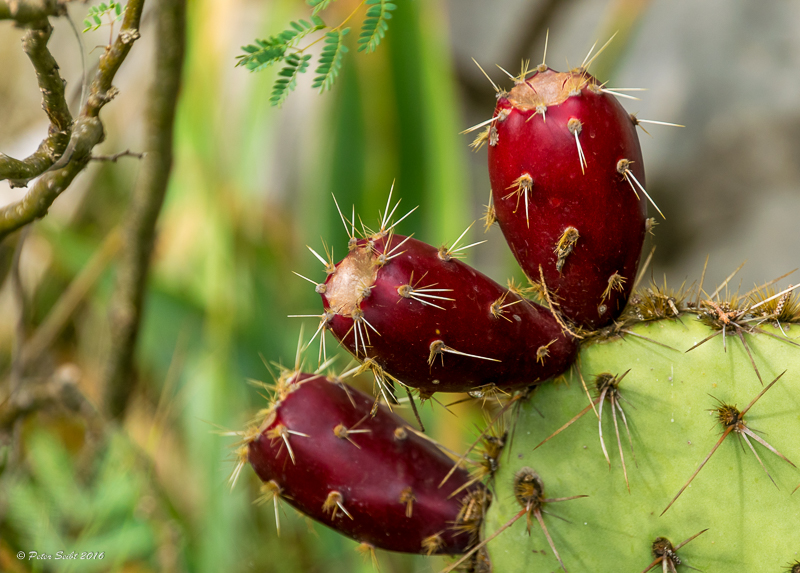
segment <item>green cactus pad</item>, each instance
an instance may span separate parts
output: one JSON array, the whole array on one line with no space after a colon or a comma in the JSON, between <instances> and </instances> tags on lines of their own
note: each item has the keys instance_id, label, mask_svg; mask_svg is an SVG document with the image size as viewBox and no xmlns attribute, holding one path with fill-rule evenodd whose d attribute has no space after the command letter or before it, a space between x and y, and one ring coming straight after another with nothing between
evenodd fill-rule
<instances>
[{"instance_id":1,"label":"green cactus pad","mask_svg":"<svg viewBox=\"0 0 800 573\"><path fill-rule=\"evenodd\" d=\"M593 399L595 375L606 372L619 376L630 370L618 387L633 443L633 454L622 419L617 419L631 491L626 487L609 400L603 406L603 435L611 463L610 469L601 450L596 414L591 410L536 450L536 446L585 408L590 403L575 368L567 377L567 384L547 383L521 406L512 442L503 454L500 469L494 476L496 496L487 516L485 539L522 510L513 493L514 475L523 467L533 468L544 481L544 498L562 498L585 494L590 497L542 505L544 522L568 571L641 572L653 562L652 543L659 537L667 537L675 546L704 529L709 530L676 551L682 563L705 571L780 572L800 557L800 490L791 495L800 482L800 471L756 441L749 439L778 487L774 485L740 435L731 431L697 476L665 514L660 515L717 443L725 428L717 419L718 400L742 410L776 377L787 371L743 416L749 428L794 463L800 463L800 348L787 342L783 331L765 324L760 326L766 333L744 335L764 383L760 383L740 338L728 330L724 348L721 334L686 352L715 332L689 313L680 317L635 325L627 335L585 345L580 354L579 366ZM505 573L562 570L536 518L531 515L529 535L525 515L487 545L494 570ZM782 328L790 341L800 336L800 324Z\"/></svg>"}]
</instances>

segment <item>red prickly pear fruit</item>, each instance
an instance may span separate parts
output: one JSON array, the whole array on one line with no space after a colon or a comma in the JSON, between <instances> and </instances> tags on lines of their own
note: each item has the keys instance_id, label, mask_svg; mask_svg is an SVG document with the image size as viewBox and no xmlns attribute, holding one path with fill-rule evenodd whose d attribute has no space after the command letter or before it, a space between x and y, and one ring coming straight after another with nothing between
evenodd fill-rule
<instances>
[{"instance_id":1,"label":"red prickly pear fruit","mask_svg":"<svg viewBox=\"0 0 800 573\"><path fill-rule=\"evenodd\" d=\"M338 380L319 375L291 373L279 381L279 399L269 411L266 418L249 440L246 451L249 462L273 495L279 495L301 512L360 542L391 551L432 554L462 554L476 542L481 520L490 500L490 494L481 483L472 483L468 472L458 467L443 486L438 486L453 467L453 462L433 443L416 435L404 420L381 405L374 408L374 399Z\"/></svg>"},{"instance_id":2,"label":"red prickly pear fruit","mask_svg":"<svg viewBox=\"0 0 800 573\"><path fill-rule=\"evenodd\" d=\"M574 360L578 346L570 335L564 332L550 311L523 298L455 258L454 252L443 247L439 249L409 237L380 233L354 242L347 257L338 263L327 279L321 293L330 330L351 353L370 364L379 376L384 374L427 395L437 391L460 392L494 385L501 389L520 388L542 382L565 371Z\"/></svg>"},{"instance_id":3,"label":"red prickly pear fruit","mask_svg":"<svg viewBox=\"0 0 800 573\"><path fill-rule=\"evenodd\" d=\"M490 131L488 158L494 210L501 229L520 266L531 280L544 283L563 315L578 325L593 330L608 324L622 312L633 285L646 230L647 210L643 162L634 118L584 70L562 73L543 67L530 78L518 81L510 92L499 97Z\"/></svg>"}]
</instances>

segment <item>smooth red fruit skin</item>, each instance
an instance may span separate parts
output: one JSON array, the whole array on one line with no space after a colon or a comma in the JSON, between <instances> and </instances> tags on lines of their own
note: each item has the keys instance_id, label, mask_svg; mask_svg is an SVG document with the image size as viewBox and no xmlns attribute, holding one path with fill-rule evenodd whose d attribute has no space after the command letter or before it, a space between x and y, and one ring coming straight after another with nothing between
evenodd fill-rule
<instances>
[{"instance_id":1,"label":"smooth red fruit skin","mask_svg":"<svg viewBox=\"0 0 800 573\"><path fill-rule=\"evenodd\" d=\"M373 418L369 416L374 402L373 398L343 383L320 376L301 374L290 383L288 394L274 407L274 418L269 418L261 433L249 445L249 461L262 481L274 480L280 488L283 499L305 514L360 542L391 551L425 554L424 539L439 535L442 543L431 553L456 554L465 552L476 539L468 533L455 530L464 497L477 494L482 498L486 488L477 482L449 499L454 491L469 481L470 475L459 468L440 489L439 485L454 463L430 442L412 433L404 420L381 405ZM353 519L338 510L335 519L322 508L331 491L340 492L343 505ZM295 458L293 462L282 438L269 436L270 432L281 425L291 431L308 435L287 434ZM334 429L340 425L369 432L349 434L350 440L335 436ZM408 487L413 495L411 517L407 516L407 505L399 500Z\"/></svg>"},{"instance_id":2,"label":"smooth red fruit skin","mask_svg":"<svg viewBox=\"0 0 800 573\"><path fill-rule=\"evenodd\" d=\"M415 239L393 235L389 242L383 237L361 240L347 257L364 256L372 242L372 258L383 252L403 252L378 269L368 295L358 303L365 320L376 329L379 335L362 323L361 330L370 333L365 355L373 360L386 372L408 386L420 389L425 393L470 391L491 384L503 389L522 388L542 382L565 371L572 364L578 348L572 337L564 332L548 310L518 296L473 268L456 259L442 260L438 249ZM365 359L363 346L355 347L352 313L343 312L338 297L332 296L335 273L328 277L322 299L326 309L336 313L328 323L333 333L347 349L361 359ZM433 294L455 300L427 299L442 308L437 308L399 294L398 288L411 282L413 273L413 282L420 287L432 285L436 289L450 289ZM446 352L436 355L430 364L431 344L440 340L450 349L484 358L469 357ZM492 304L505 296L503 304L518 302L504 308L501 317L491 314ZM544 346L547 356L536 356ZM337 273L343 268L343 261L337 265Z\"/></svg>"},{"instance_id":3,"label":"smooth red fruit skin","mask_svg":"<svg viewBox=\"0 0 800 573\"><path fill-rule=\"evenodd\" d=\"M547 288L557 296L562 314L580 326L593 330L606 325L621 313L634 283L646 227L647 199L638 188L639 198L617 168L621 159L632 161L630 169L641 184L645 186L642 156L633 120L613 96L599 91L596 80L584 72L586 84L561 103L547 106L544 115L520 103L519 93L531 88L519 83L509 95L498 100L494 117L507 114L504 120L495 122L496 136L488 151L489 171L497 220L514 255L528 277L540 283L540 264ZM556 246L568 226L577 229L580 237L558 272ZM579 74L559 74L549 69L530 77L527 82L537 88L537 81L547 83L556 80L575 81ZM515 182L524 173L530 174L533 185L528 195L527 218L524 200L517 201ZM582 173L575 136L567 125L573 117L582 123L579 138L586 160L585 173ZM619 290L612 289L609 296L602 300L614 272L626 279Z\"/></svg>"}]
</instances>

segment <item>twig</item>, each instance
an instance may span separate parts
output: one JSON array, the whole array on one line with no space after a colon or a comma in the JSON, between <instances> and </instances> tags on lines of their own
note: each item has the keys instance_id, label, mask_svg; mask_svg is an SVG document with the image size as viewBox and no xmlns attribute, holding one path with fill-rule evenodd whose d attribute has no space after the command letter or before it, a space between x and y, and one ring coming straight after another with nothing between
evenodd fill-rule
<instances>
[{"instance_id":1,"label":"twig","mask_svg":"<svg viewBox=\"0 0 800 573\"><path fill-rule=\"evenodd\" d=\"M122 243L119 229L113 229L96 252L58 300L43 322L29 339L22 351L21 362L23 371L35 363L52 344L64 328L77 307L97 281L110 262L120 250Z\"/></svg>"},{"instance_id":2,"label":"twig","mask_svg":"<svg viewBox=\"0 0 800 573\"><path fill-rule=\"evenodd\" d=\"M183 62L185 38L185 0L164 0L156 5L156 58L154 78L148 99L149 104L145 120L147 157L142 164L142 172L130 205L123 234L124 245L111 304L111 349L105 368L103 383L106 407L112 418L123 413L134 385L133 367L134 355L142 311L146 279L154 241L156 223L163 201L172 165L173 128Z\"/></svg>"},{"instance_id":3,"label":"twig","mask_svg":"<svg viewBox=\"0 0 800 573\"><path fill-rule=\"evenodd\" d=\"M63 154L36 182L22 200L0 209L0 242L13 231L45 215L53 202L71 183L78 173L83 170L91 158L91 150L104 139L104 129L98 117L101 108L115 96L118 90L111 85L116 73L128 54L134 41L139 38L139 26L144 0L129 0L121 29L114 43L107 47L99 62L98 69L90 87L89 95L73 128L69 142ZM0 16L16 14L19 23L20 7L38 5L30 1L7 2L0 0Z\"/></svg>"},{"instance_id":4,"label":"twig","mask_svg":"<svg viewBox=\"0 0 800 573\"><path fill-rule=\"evenodd\" d=\"M20 273L20 266L21 254L29 229L23 229L18 238L13 257L10 274L10 278L12 291L18 311L15 333L15 340L12 355L10 378L10 394L13 395L21 386L23 373L22 360L22 352L27 336L27 303Z\"/></svg>"},{"instance_id":5,"label":"twig","mask_svg":"<svg viewBox=\"0 0 800 573\"><path fill-rule=\"evenodd\" d=\"M61 16L66 14L66 7L64 3L58 0L0 0L0 20L14 20L17 24L26 25L38 23L50 16Z\"/></svg>"},{"instance_id":6,"label":"twig","mask_svg":"<svg viewBox=\"0 0 800 573\"><path fill-rule=\"evenodd\" d=\"M38 23L39 27L27 31L23 38L22 45L34 68L38 84L43 97L43 108L50 120L48 135L40 144L37 150L27 158L20 160L12 158L0 153L0 180L8 179L12 187L25 187L29 181L49 169L64 152L69 142L72 125L72 118L65 97L65 85L59 73L59 67L47 47L52 31L52 27L46 19Z\"/></svg>"},{"instance_id":7,"label":"twig","mask_svg":"<svg viewBox=\"0 0 800 573\"><path fill-rule=\"evenodd\" d=\"M0 411L0 434L12 432L28 415L41 410L53 408L65 408L70 411L81 414L89 421L98 416L95 409L78 387L78 374L75 367L70 364L56 370L50 379L44 382L27 386L15 394Z\"/></svg>"},{"instance_id":8,"label":"twig","mask_svg":"<svg viewBox=\"0 0 800 573\"><path fill-rule=\"evenodd\" d=\"M124 157L133 157L139 159L143 159L147 154L143 152L133 152L128 149L122 152L110 155L92 155L91 158L92 161L106 161L116 163L119 158Z\"/></svg>"}]
</instances>

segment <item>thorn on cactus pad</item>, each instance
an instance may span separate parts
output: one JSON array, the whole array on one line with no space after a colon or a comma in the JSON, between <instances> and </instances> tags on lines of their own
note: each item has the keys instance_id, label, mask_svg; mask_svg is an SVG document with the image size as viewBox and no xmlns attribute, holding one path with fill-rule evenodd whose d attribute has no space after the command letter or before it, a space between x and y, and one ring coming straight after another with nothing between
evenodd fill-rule
<instances>
[{"instance_id":1,"label":"thorn on cactus pad","mask_svg":"<svg viewBox=\"0 0 800 573\"><path fill-rule=\"evenodd\" d=\"M324 258L311 247L307 245L308 250L324 265L326 273L329 275L335 272L336 267L333 256L333 247L329 251L324 241L323 242L323 247L326 254L326 258Z\"/></svg>"},{"instance_id":2,"label":"thorn on cactus pad","mask_svg":"<svg viewBox=\"0 0 800 573\"><path fill-rule=\"evenodd\" d=\"M730 433L734 432L743 439L751 450L773 484L777 485L767 470L748 438L752 438L791 465L797 467L791 461L750 429L743 418L749 410L787 371L780 374L768 385L740 412L735 406L724 403L715 397L720 406L710 411L716 412L719 423L725 427L724 432L706 457L674 498L670 502L661 514L662 516L669 509L685 490Z\"/></svg>"},{"instance_id":3,"label":"thorn on cactus pad","mask_svg":"<svg viewBox=\"0 0 800 573\"><path fill-rule=\"evenodd\" d=\"M685 280L677 291L668 288L665 278L663 286L653 282L650 286L634 292L630 299L629 312L640 321L649 321L667 318L678 318L682 310L686 309L685 301L689 294L685 287Z\"/></svg>"},{"instance_id":4,"label":"thorn on cactus pad","mask_svg":"<svg viewBox=\"0 0 800 573\"><path fill-rule=\"evenodd\" d=\"M459 258L463 256L463 251L486 242L486 240L480 241L464 246L456 248L461 240L475 224L474 220L462 233L455 241L451 247L447 247L447 245L443 245L439 248L438 255L441 260L447 262Z\"/></svg>"},{"instance_id":5,"label":"thorn on cactus pad","mask_svg":"<svg viewBox=\"0 0 800 573\"><path fill-rule=\"evenodd\" d=\"M584 72L588 71L588 70L591 65L610 44L616 36L618 32L615 32L600 49L595 55L590 58L597 42L595 42L581 65L578 71Z\"/></svg>"},{"instance_id":6,"label":"thorn on cactus pad","mask_svg":"<svg viewBox=\"0 0 800 573\"><path fill-rule=\"evenodd\" d=\"M402 490L399 499L399 503L406 505L405 513L406 517L411 518L413 514L413 504L416 499L414 495L411 487L407 487ZM423 543L424 546L424 540Z\"/></svg>"},{"instance_id":7,"label":"thorn on cactus pad","mask_svg":"<svg viewBox=\"0 0 800 573\"><path fill-rule=\"evenodd\" d=\"M557 257L556 268L559 273L560 274L568 256L572 253L576 243L580 237L578 230L572 226L568 226L563 232L554 249L554 253Z\"/></svg>"},{"instance_id":8,"label":"thorn on cactus pad","mask_svg":"<svg viewBox=\"0 0 800 573\"><path fill-rule=\"evenodd\" d=\"M271 439L273 442L281 439L289 453L292 463L296 465L295 455L290 443L289 436L294 435L304 437L311 437L307 434L290 430L281 424L278 424L266 433L267 437ZM283 447L281 446L281 452Z\"/></svg>"},{"instance_id":9,"label":"thorn on cactus pad","mask_svg":"<svg viewBox=\"0 0 800 573\"><path fill-rule=\"evenodd\" d=\"M676 567L682 564L691 569L696 569L683 562L676 553L679 549L693 540L700 535L709 530L706 528L675 546L665 537L658 537L653 541L651 550L655 559L642 573L648 572L661 563L663 572L677 573Z\"/></svg>"},{"instance_id":10,"label":"thorn on cactus pad","mask_svg":"<svg viewBox=\"0 0 800 573\"><path fill-rule=\"evenodd\" d=\"M431 302L431 299L436 300L449 301L453 302L455 299L431 293L437 293L452 292L452 289L433 288L439 283L432 283L422 287L416 286L426 277L426 273L414 284L413 270L408 283L398 287L397 291L400 297L413 299L425 305L434 307L445 311L443 307Z\"/></svg>"},{"instance_id":11,"label":"thorn on cactus pad","mask_svg":"<svg viewBox=\"0 0 800 573\"><path fill-rule=\"evenodd\" d=\"M550 356L549 347L558 340L554 339L546 345L541 346L537 349L536 354L536 358L538 362L544 363L546 358Z\"/></svg>"},{"instance_id":12,"label":"thorn on cactus pad","mask_svg":"<svg viewBox=\"0 0 800 573\"><path fill-rule=\"evenodd\" d=\"M501 91L500 89L475 59L476 58L472 58L472 60L484 75L494 88L495 92L499 93Z\"/></svg>"},{"instance_id":13,"label":"thorn on cactus pad","mask_svg":"<svg viewBox=\"0 0 800 573\"><path fill-rule=\"evenodd\" d=\"M795 346L800 346L797 342L766 331L755 325L751 326L747 323L761 320L759 316L754 316L753 310L763 303L752 306L747 304L735 295L727 300L717 302L713 300L723 286L720 286L708 300L699 301L696 310L701 321L716 331L696 344L685 352L690 351L721 334L723 338L723 348L726 352L726 336L729 331L734 332L741 342L747 354L753 368L762 385L764 384L744 334L752 335L758 333L774 338Z\"/></svg>"},{"instance_id":14,"label":"thorn on cactus pad","mask_svg":"<svg viewBox=\"0 0 800 573\"><path fill-rule=\"evenodd\" d=\"M544 504L570 500L586 497L586 495L581 495L564 498L544 499L544 483L540 476L532 469L527 466L517 472L514 479L514 494L517 501L523 507L527 517L527 527L529 534L532 522L530 516L535 516L541 527L555 556L566 573L566 568L547 529L542 516Z\"/></svg>"},{"instance_id":15,"label":"thorn on cactus pad","mask_svg":"<svg viewBox=\"0 0 800 573\"><path fill-rule=\"evenodd\" d=\"M493 194L490 188L489 195L489 201L487 205L485 205L485 212L483 217L484 227L484 232L488 232L489 228L495 223L497 222L496 211L493 201Z\"/></svg>"},{"instance_id":16,"label":"thorn on cactus pad","mask_svg":"<svg viewBox=\"0 0 800 573\"><path fill-rule=\"evenodd\" d=\"M491 129L491 127L487 127L485 130L480 132L475 138L469 146L472 150L476 152L480 150L489 140Z\"/></svg>"},{"instance_id":17,"label":"thorn on cactus pad","mask_svg":"<svg viewBox=\"0 0 800 573\"><path fill-rule=\"evenodd\" d=\"M355 249L357 244L357 241L355 225L355 215L354 204L350 221L345 218L339 206L334 194L332 194L333 199L349 239L348 242L348 250L351 251ZM347 227L349 223L350 227Z\"/></svg>"},{"instance_id":18,"label":"thorn on cactus pad","mask_svg":"<svg viewBox=\"0 0 800 573\"><path fill-rule=\"evenodd\" d=\"M638 118L633 112L630 116L631 120L634 125L641 128L644 132L650 135L648 131L640 124L644 123L658 125L678 127L686 127L683 125L679 124L660 121L643 119Z\"/></svg>"},{"instance_id":19,"label":"thorn on cactus pad","mask_svg":"<svg viewBox=\"0 0 800 573\"><path fill-rule=\"evenodd\" d=\"M512 320L505 315L507 308L524 301L521 298L508 303L504 302L510 293L510 291L506 291L496 300L490 305L490 314L495 318L502 318L510 322Z\"/></svg>"},{"instance_id":20,"label":"thorn on cactus pad","mask_svg":"<svg viewBox=\"0 0 800 573\"><path fill-rule=\"evenodd\" d=\"M522 198L524 202L526 214L526 221L529 227L529 207L528 192L532 193L533 185L533 179L529 173L523 173L511 185L506 188L514 190L503 197L503 199L507 199L513 196L516 196L516 204L514 212L515 214L519 207L520 198Z\"/></svg>"},{"instance_id":21,"label":"thorn on cactus pad","mask_svg":"<svg viewBox=\"0 0 800 573\"><path fill-rule=\"evenodd\" d=\"M356 547L356 551L363 556L365 560L369 558L375 571L380 571L380 569L376 554L375 548L373 545L363 542Z\"/></svg>"},{"instance_id":22,"label":"thorn on cactus pad","mask_svg":"<svg viewBox=\"0 0 800 573\"><path fill-rule=\"evenodd\" d=\"M322 507L324 513L331 513L331 521L334 521L337 516L337 511L340 510L348 517L352 520L354 519L348 510L345 508L343 503L344 499L341 493L334 490L329 493Z\"/></svg>"},{"instance_id":23,"label":"thorn on cactus pad","mask_svg":"<svg viewBox=\"0 0 800 573\"><path fill-rule=\"evenodd\" d=\"M278 483L273 480L270 480L261 484L260 489L261 494L253 503L256 505L262 505L272 501L274 505L274 511L276 526L276 532L279 537L280 535L280 528L279 507L282 491Z\"/></svg>"},{"instance_id":24,"label":"thorn on cactus pad","mask_svg":"<svg viewBox=\"0 0 800 573\"><path fill-rule=\"evenodd\" d=\"M569 327L559 311L559 306L557 302L550 292L545 282L543 270L541 265L539 265L539 269L541 282L540 283L542 292L547 303L551 313L563 331L578 339L583 339L584 337Z\"/></svg>"},{"instance_id":25,"label":"thorn on cactus pad","mask_svg":"<svg viewBox=\"0 0 800 573\"><path fill-rule=\"evenodd\" d=\"M601 87L600 91L603 93L612 95L619 98L623 98L638 101L640 101L640 98L626 94L620 92L627 91L644 91L644 88L616 88L612 90L607 88Z\"/></svg>"},{"instance_id":26,"label":"thorn on cactus pad","mask_svg":"<svg viewBox=\"0 0 800 573\"><path fill-rule=\"evenodd\" d=\"M430 344L430 353L428 359L428 364L432 366L437 356L441 356L442 365L444 365L444 353L448 353L461 356L496 362L501 362L499 360L492 358L461 352L455 349L449 347L441 340L436 340Z\"/></svg>"},{"instance_id":27,"label":"thorn on cactus pad","mask_svg":"<svg viewBox=\"0 0 800 573\"><path fill-rule=\"evenodd\" d=\"M623 291L624 289L624 284L627 279L615 271L608 279L608 285L602 295L601 302L605 301L611 294L612 290Z\"/></svg>"},{"instance_id":28,"label":"thorn on cactus pad","mask_svg":"<svg viewBox=\"0 0 800 573\"><path fill-rule=\"evenodd\" d=\"M499 142L499 134L497 129L494 125L490 127L488 139L489 146L492 147L496 146Z\"/></svg>"},{"instance_id":29,"label":"thorn on cactus pad","mask_svg":"<svg viewBox=\"0 0 800 573\"><path fill-rule=\"evenodd\" d=\"M315 285L315 292L319 294L324 294L326 291L326 285L323 283L318 283L309 278L294 271L292 273L301 278Z\"/></svg>"},{"instance_id":30,"label":"thorn on cactus pad","mask_svg":"<svg viewBox=\"0 0 800 573\"><path fill-rule=\"evenodd\" d=\"M430 556L436 553L443 547L444 541L441 535L438 533L425 538L422 541L422 553L427 556Z\"/></svg>"},{"instance_id":31,"label":"thorn on cactus pad","mask_svg":"<svg viewBox=\"0 0 800 573\"><path fill-rule=\"evenodd\" d=\"M352 428L348 428L343 424L339 424L333 428L333 432L336 437L341 439L345 439L360 450L362 448L350 438L351 434L366 433L370 433L371 429L358 429L358 427L362 422L366 420L369 415L368 413L356 424Z\"/></svg>"},{"instance_id":32,"label":"thorn on cactus pad","mask_svg":"<svg viewBox=\"0 0 800 573\"><path fill-rule=\"evenodd\" d=\"M800 560L796 560L795 562L788 565L789 569L787 569L787 573L800 573Z\"/></svg>"},{"instance_id":33,"label":"thorn on cactus pad","mask_svg":"<svg viewBox=\"0 0 800 573\"><path fill-rule=\"evenodd\" d=\"M568 129L574 136L578 152L580 168L581 168L582 174L585 174L585 167L588 167L586 160L580 141L579 136L582 130L582 123L576 118L571 118L567 124Z\"/></svg>"},{"instance_id":34,"label":"thorn on cactus pad","mask_svg":"<svg viewBox=\"0 0 800 573\"><path fill-rule=\"evenodd\" d=\"M458 458L452 468L440 483L440 489L460 466L464 463L470 463L474 466L471 471L472 479L467 483L471 485L479 481L486 485L493 479L494 475L499 468L499 460L506 443L508 432L503 421L503 417L508 408L518 398L514 398L502 408L496 416L479 435L466 451ZM451 498L469 485L461 485L450 497ZM474 452L473 458L468 457Z\"/></svg>"},{"instance_id":35,"label":"thorn on cactus pad","mask_svg":"<svg viewBox=\"0 0 800 573\"><path fill-rule=\"evenodd\" d=\"M598 430L602 451L610 469L611 462L604 442L602 424L602 414L604 401L608 400L611 406L612 414L626 487L630 493L629 483L623 450L621 443L617 413L621 417L628 435L631 452L633 455L633 447L631 435L625 414L620 402L625 399L619 391L619 384L630 371L628 370L620 376L616 376L609 373L601 373L595 377L595 384L596 398L590 400L590 404L565 424L537 445L534 450L565 430L589 411L599 405L599 409L595 411L598 417Z\"/></svg>"},{"instance_id":36,"label":"thorn on cactus pad","mask_svg":"<svg viewBox=\"0 0 800 573\"><path fill-rule=\"evenodd\" d=\"M663 218L666 219L664 214L650 196L642 185L634 175L630 169L631 161L627 159L620 159L617 164L617 170L629 184L638 199L639 195L637 189L641 190L648 200Z\"/></svg>"}]
</instances>

